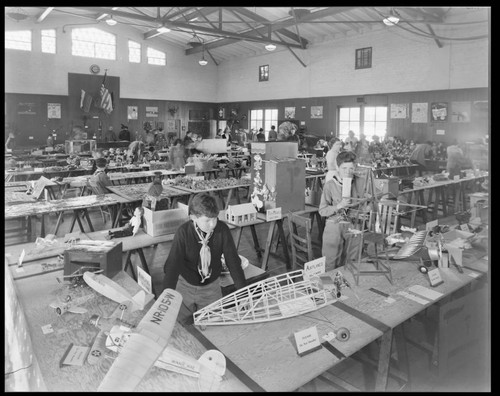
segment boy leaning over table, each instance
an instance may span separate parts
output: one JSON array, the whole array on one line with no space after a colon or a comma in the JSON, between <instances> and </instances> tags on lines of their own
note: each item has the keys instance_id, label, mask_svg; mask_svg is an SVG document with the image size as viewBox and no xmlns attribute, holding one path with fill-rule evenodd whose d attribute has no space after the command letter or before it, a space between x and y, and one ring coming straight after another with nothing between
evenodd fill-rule
<instances>
[{"instance_id":1,"label":"boy leaning over table","mask_svg":"<svg viewBox=\"0 0 500 396\"><path fill-rule=\"evenodd\" d=\"M164 276L163 287L177 290L183 297L182 305L178 317L178 321L183 324L190 324L193 320L193 313L202 308L221 298L222 294L219 278L222 270L221 256L224 254L226 264L233 280L236 290L246 286L246 281L238 252L228 226L223 222L218 220L219 211L216 199L207 193L201 193L194 196L189 203L189 212L190 220L179 227L175 234L170 251L164 266Z\"/></svg>"}]
</instances>

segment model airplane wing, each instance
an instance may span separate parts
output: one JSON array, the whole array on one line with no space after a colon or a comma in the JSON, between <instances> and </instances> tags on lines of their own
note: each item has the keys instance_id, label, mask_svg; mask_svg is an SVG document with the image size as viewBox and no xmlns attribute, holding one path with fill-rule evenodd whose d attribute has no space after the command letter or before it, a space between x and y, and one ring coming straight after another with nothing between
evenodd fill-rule
<instances>
[{"instance_id":1,"label":"model airplane wing","mask_svg":"<svg viewBox=\"0 0 500 396\"><path fill-rule=\"evenodd\" d=\"M90 365L94 365L100 362L105 355L106 348L105 343L107 336L104 331L99 331L95 340L87 357L87 361Z\"/></svg>"},{"instance_id":2,"label":"model airplane wing","mask_svg":"<svg viewBox=\"0 0 500 396\"><path fill-rule=\"evenodd\" d=\"M131 335L120 354L111 367L97 391L134 391L135 388L161 355L166 347L176 322L176 319L181 306L182 298L181 294L172 289L165 289L151 308L146 314L137 327L135 333Z\"/></svg>"}]
</instances>

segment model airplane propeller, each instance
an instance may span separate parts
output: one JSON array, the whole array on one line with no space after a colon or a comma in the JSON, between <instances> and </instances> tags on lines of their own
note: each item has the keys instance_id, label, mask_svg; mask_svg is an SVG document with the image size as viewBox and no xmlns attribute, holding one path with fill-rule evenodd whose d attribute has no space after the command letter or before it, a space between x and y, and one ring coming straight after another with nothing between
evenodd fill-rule
<instances>
[{"instance_id":1,"label":"model airplane propeller","mask_svg":"<svg viewBox=\"0 0 500 396\"><path fill-rule=\"evenodd\" d=\"M165 289L137 326L126 337L122 336L129 331L123 330L118 343L122 343L119 354L100 385L97 391L133 391L152 366L156 365L163 368L199 378L200 390L212 389L213 384L220 380L225 371L225 358L220 352L211 350L202 355L198 361L168 345L182 301L182 295L173 289ZM112 334L118 338L118 334L113 329Z\"/></svg>"}]
</instances>

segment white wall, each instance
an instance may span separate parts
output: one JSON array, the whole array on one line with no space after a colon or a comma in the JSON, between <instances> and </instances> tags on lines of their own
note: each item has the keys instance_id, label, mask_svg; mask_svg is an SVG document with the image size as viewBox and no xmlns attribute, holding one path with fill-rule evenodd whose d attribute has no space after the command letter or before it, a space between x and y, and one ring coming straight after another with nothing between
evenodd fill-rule
<instances>
[{"instance_id":1,"label":"white wall","mask_svg":"<svg viewBox=\"0 0 500 396\"><path fill-rule=\"evenodd\" d=\"M114 61L76 56L71 55L71 26L65 27L66 34L60 24L52 23L48 20L40 24L31 24L23 22L22 29L33 29L33 48L31 52L15 50L5 50L5 92L56 95L68 95L68 73L90 74L89 68L91 64L99 64L103 76L104 69L108 68L108 75L120 77L120 96L124 98L215 102L217 73L216 66L210 63L202 68L198 63L197 55L185 56L184 49L166 45L163 40L155 38L144 41L141 34L132 35L119 24L111 28L103 22L96 25L85 25L85 27L95 27L117 34L117 60ZM40 52L40 29L50 29L57 28L57 55ZM148 45L158 50L166 52L167 66L157 66L145 64L146 49ZM141 43L143 60L140 64L128 63L128 38ZM83 24L82 19L68 19L66 23ZM20 29L19 24L6 24L5 29Z\"/></svg>"},{"instance_id":2,"label":"white wall","mask_svg":"<svg viewBox=\"0 0 500 396\"><path fill-rule=\"evenodd\" d=\"M369 94L485 87L489 86L489 55L488 40L462 41L442 41L443 47L439 48L434 40L406 33L400 29L386 28L367 32L358 36L338 39L312 45L307 50L293 50L308 67L304 67L287 49L250 58L221 63L218 68L217 98L219 102L245 101L289 98L355 95L365 95ZM355 70L355 49L372 47L372 68ZM270 69L268 82L258 82L258 66L268 64ZM466 37L476 35L470 26L465 33L450 32L448 37Z\"/></svg>"}]
</instances>

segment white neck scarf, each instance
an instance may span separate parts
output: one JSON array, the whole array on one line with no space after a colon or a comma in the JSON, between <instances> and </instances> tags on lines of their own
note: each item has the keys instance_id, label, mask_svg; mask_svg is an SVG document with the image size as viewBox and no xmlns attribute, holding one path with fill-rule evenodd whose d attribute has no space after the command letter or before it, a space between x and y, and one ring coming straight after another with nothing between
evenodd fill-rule
<instances>
[{"instance_id":1,"label":"white neck scarf","mask_svg":"<svg viewBox=\"0 0 500 396\"><path fill-rule=\"evenodd\" d=\"M211 256L210 247L208 246L208 242L213 233L213 231L203 237L202 230L198 226L194 220L193 221L195 230L197 234L200 239L199 243L203 245L200 250L200 260L198 266L198 271L202 279L201 280L202 283L211 276L211 270L210 266L211 260Z\"/></svg>"}]
</instances>

